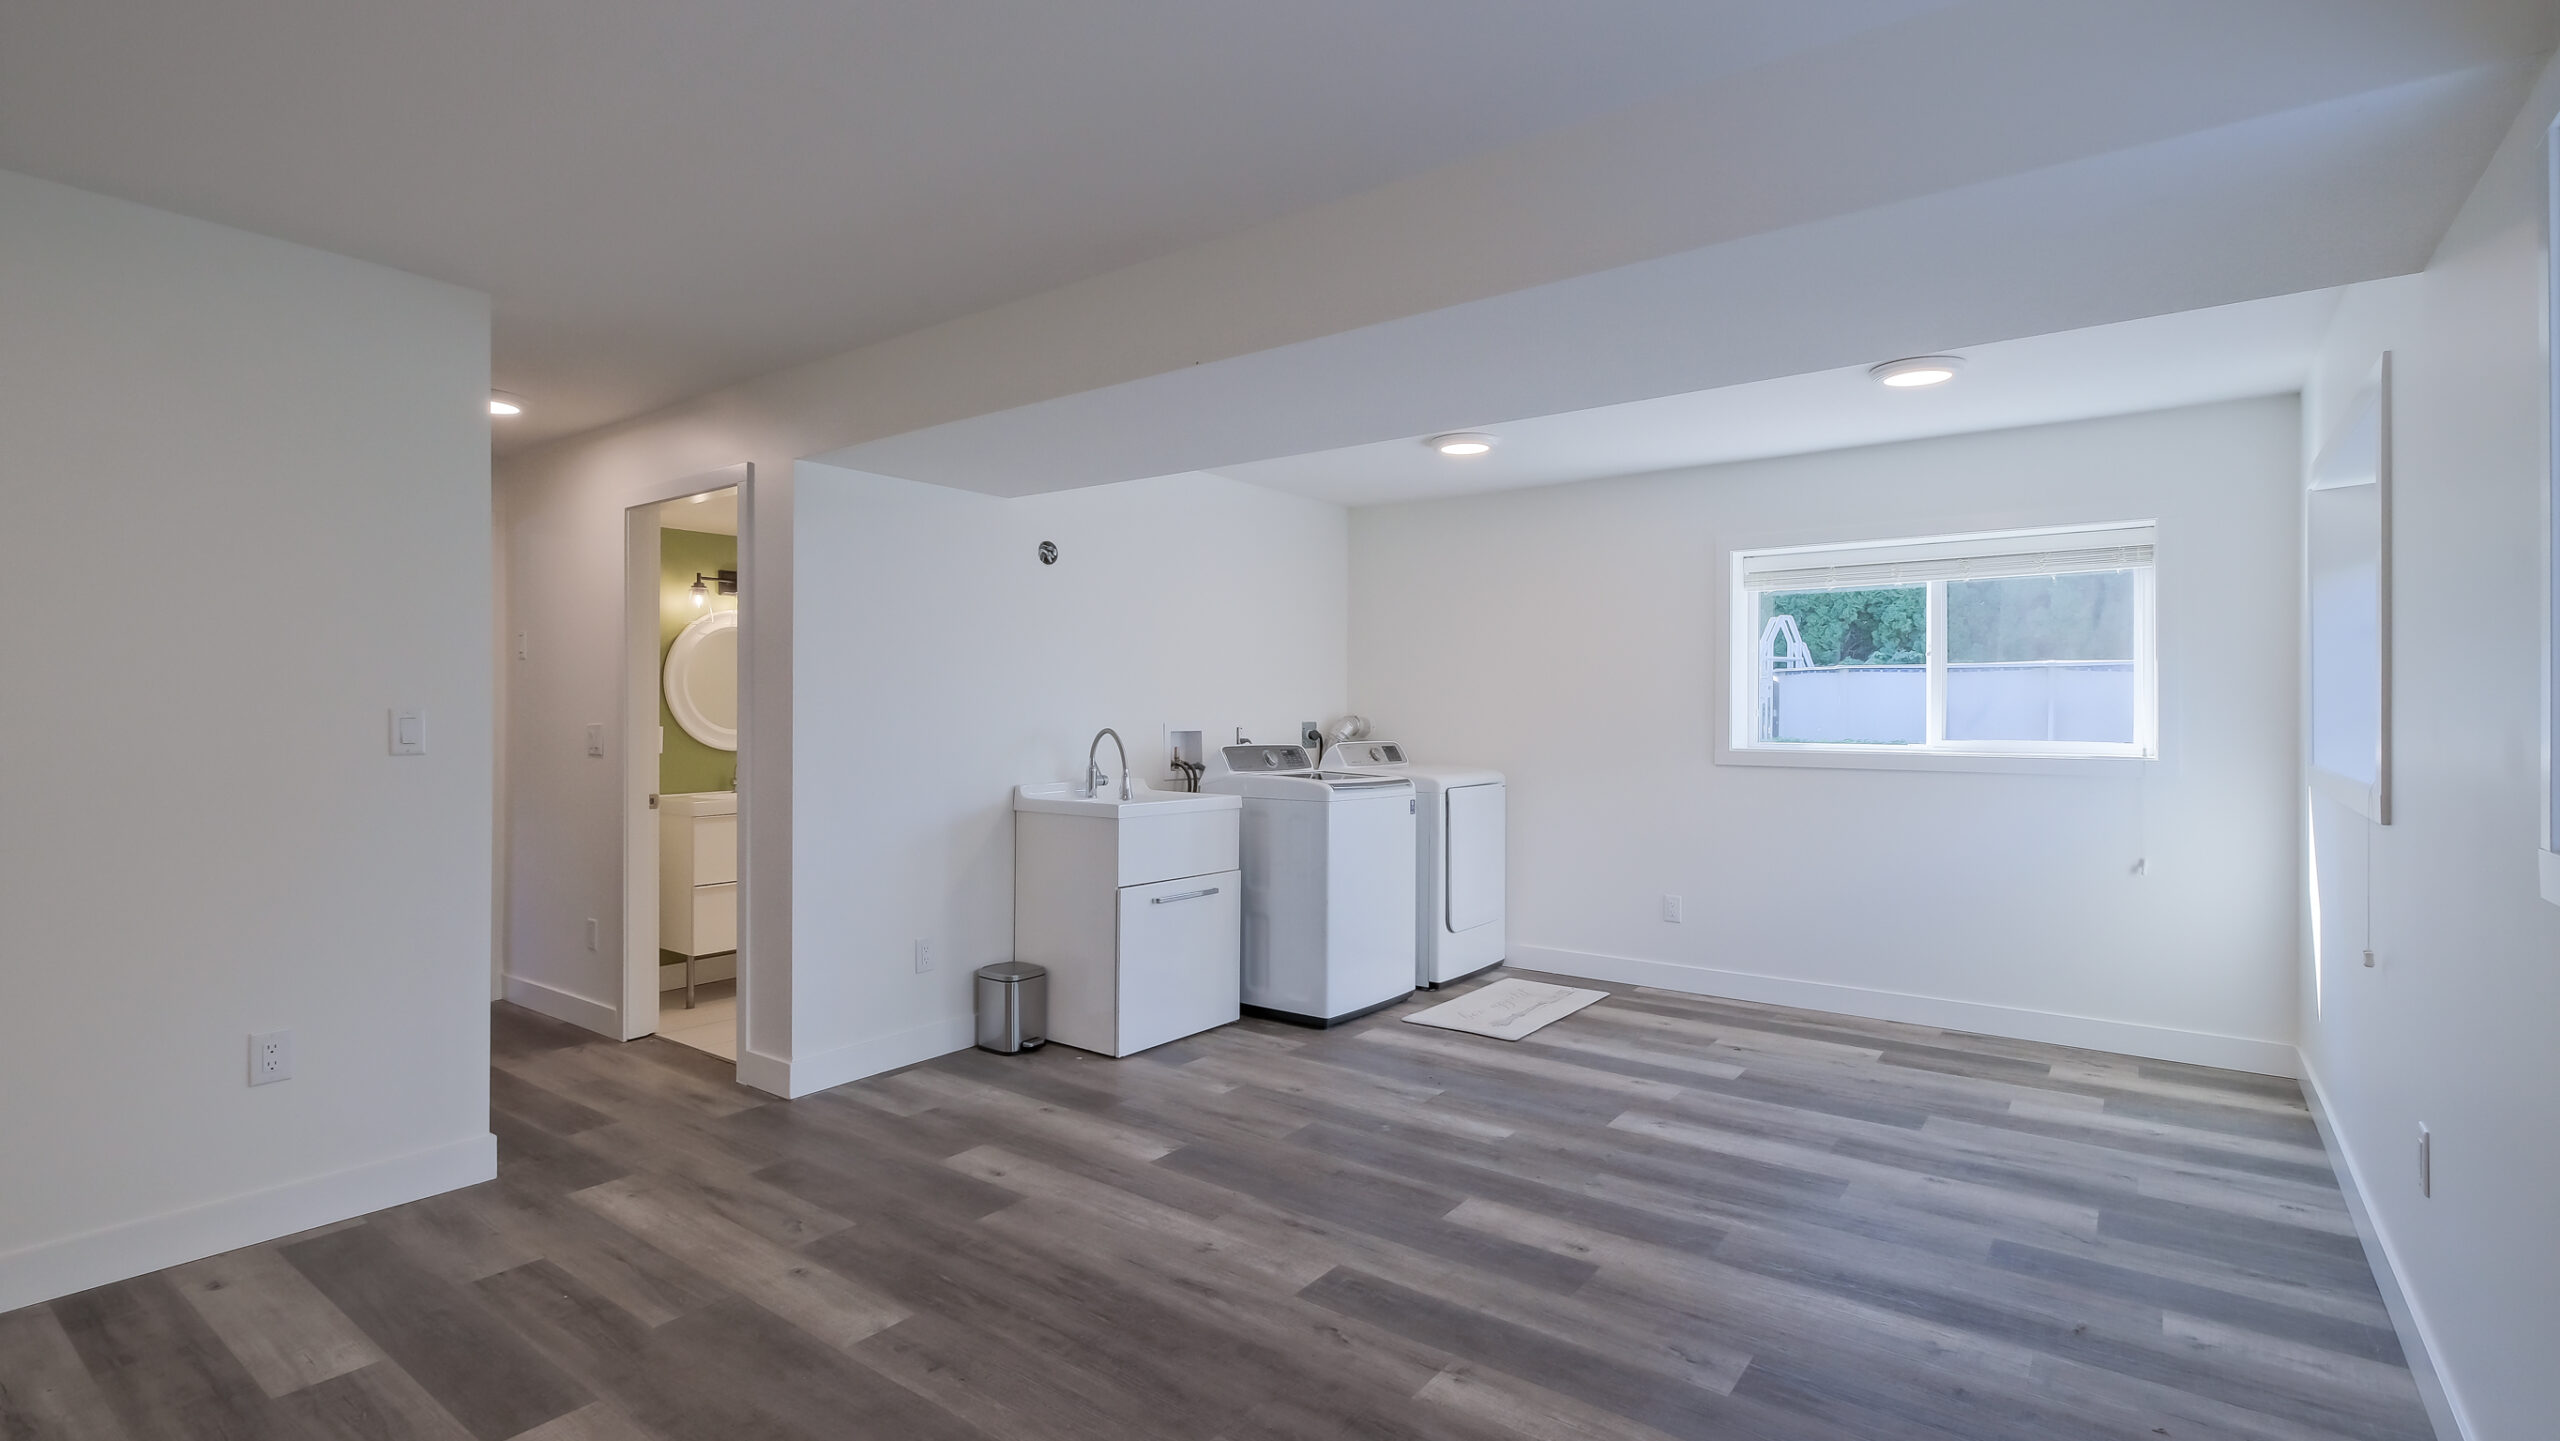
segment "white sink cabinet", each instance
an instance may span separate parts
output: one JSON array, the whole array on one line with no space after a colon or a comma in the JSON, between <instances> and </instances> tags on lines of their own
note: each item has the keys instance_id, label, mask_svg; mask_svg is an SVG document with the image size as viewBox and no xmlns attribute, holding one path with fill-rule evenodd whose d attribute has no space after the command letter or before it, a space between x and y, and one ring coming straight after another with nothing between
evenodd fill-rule
<instances>
[{"instance_id":1,"label":"white sink cabinet","mask_svg":"<svg viewBox=\"0 0 2560 1441\"><path fill-rule=\"evenodd\" d=\"M1015 796L1015 958L1049 970L1048 1036L1056 1042L1104 1055L1124 1056L1237 1020L1239 1013L1241 924L1240 797L1133 789L1130 801L1119 801L1112 786L1097 798L1060 783L1019 787Z\"/></svg>"}]
</instances>

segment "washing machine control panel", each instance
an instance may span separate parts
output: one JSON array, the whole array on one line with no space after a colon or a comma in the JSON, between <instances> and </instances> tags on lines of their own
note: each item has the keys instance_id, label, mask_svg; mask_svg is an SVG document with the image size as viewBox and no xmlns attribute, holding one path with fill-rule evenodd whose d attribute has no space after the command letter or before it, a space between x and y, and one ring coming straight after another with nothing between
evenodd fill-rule
<instances>
[{"instance_id":1,"label":"washing machine control panel","mask_svg":"<svg viewBox=\"0 0 2560 1441\"><path fill-rule=\"evenodd\" d=\"M1304 746L1293 745L1236 745L1222 748L1227 768L1235 773L1252 773L1302 771L1309 769L1312 763Z\"/></svg>"}]
</instances>

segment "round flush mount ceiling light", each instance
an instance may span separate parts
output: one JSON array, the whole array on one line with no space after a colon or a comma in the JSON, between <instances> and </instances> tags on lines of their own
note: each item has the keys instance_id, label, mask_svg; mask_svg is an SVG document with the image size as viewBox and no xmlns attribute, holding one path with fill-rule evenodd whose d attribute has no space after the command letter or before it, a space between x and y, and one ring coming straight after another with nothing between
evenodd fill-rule
<instances>
[{"instance_id":1,"label":"round flush mount ceiling light","mask_svg":"<svg viewBox=\"0 0 2560 1441\"><path fill-rule=\"evenodd\" d=\"M521 415L525 406L522 398L506 392L492 391L489 397L489 414L500 417Z\"/></svg>"},{"instance_id":2,"label":"round flush mount ceiling light","mask_svg":"<svg viewBox=\"0 0 2560 1441\"><path fill-rule=\"evenodd\" d=\"M1429 448L1444 456L1457 457L1474 457L1486 454L1498 443L1495 436L1478 433L1451 433L1433 437L1426 442Z\"/></svg>"},{"instance_id":3,"label":"round flush mount ceiling light","mask_svg":"<svg viewBox=\"0 0 2560 1441\"><path fill-rule=\"evenodd\" d=\"M1959 356L1925 356L1896 360L1871 367L1870 374L1886 387L1909 389L1940 385L1954 378L1965 362Z\"/></svg>"}]
</instances>

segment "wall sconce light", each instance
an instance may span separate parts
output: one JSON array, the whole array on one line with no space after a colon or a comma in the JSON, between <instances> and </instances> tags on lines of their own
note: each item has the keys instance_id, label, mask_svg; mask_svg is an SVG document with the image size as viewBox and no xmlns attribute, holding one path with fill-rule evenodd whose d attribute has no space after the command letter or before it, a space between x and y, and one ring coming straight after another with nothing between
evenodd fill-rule
<instances>
[{"instance_id":1,"label":"wall sconce light","mask_svg":"<svg viewBox=\"0 0 2560 1441\"><path fill-rule=\"evenodd\" d=\"M738 593L738 572L734 570L721 570L711 577L698 572L690 590L692 603L696 609L704 608L711 593L710 582L716 580L718 595L733 596Z\"/></svg>"}]
</instances>

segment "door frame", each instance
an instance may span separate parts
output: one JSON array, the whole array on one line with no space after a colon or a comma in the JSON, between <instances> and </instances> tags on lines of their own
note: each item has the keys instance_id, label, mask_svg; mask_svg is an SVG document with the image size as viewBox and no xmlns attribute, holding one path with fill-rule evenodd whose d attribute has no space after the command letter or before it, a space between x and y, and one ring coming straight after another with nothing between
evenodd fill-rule
<instances>
[{"instance_id":1,"label":"door frame","mask_svg":"<svg viewBox=\"0 0 2560 1441\"><path fill-rule=\"evenodd\" d=\"M696 494L735 487L739 491L740 611L748 598L743 578L750 544L752 463L742 463L661 483L625 508L625 558L620 707L622 956L619 1007L620 1038L626 1041L656 1033L660 1021L659 906L659 832L661 813L652 803L658 792L660 737L658 716L660 584L659 504ZM739 895L741 919L736 968L741 1050L748 1006L748 939L743 922L752 874L746 842L748 738L752 733L751 690L745 683L745 628L752 620L741 613L739 703Z\"/></svg>"}]
</instances>

